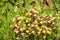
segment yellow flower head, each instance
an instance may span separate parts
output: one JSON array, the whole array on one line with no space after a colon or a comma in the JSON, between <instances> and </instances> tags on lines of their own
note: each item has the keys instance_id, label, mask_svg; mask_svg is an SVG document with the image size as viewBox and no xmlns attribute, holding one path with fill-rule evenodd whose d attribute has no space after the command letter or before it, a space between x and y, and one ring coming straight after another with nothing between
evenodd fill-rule
<instances>
[{"instance_id":1,"label":"yellow flower head","mask_svg":"<svg viewBox=\"0 0 60 40\"><path fill-rule=\"evenodd\" d=\"M38 11L34 9L31 10L35 13L38 13Z\"/></svg>"},{"instance_id":2,"label":"yellow flower head","mask_svg":"<svg viewBox=\"0 0 60 40\"><path fill-rule=\"evenodd\" d=\"M60 17L57 18L60 20Z\"/></svg>"},{"instance_id":3,"label":"yellow flower head","mask_svg":"<svg viewBox=\"0 0 60 40\"><path fill-rule=\"evenodd\" d=\"M21 33L21 35L23 38L25 34L23 33Z\"/></svg>"},{"instance_id":4,"label":"yellow flower head","mask_svg":"<svg viewBox=\"0 0 60 40\"><path fill-rule=\"evenodd\" d=\"M38 23L36 19L34 22L34 23Z\"/></svg>"},{"instance_id":5,"label":"yellow flower head","mask_svg":"<svg viewBox=\"0 0 60 40\"><path fill-rule=\"evenodd\" d=\"M43 30L42 33L46 33L46 30Z\"/></svg>"},{"instance_id":6,"label":"yellow flower head","mask_svg":"<svg viewBox=\"0 0 60 40\"><path fill-rule=\"evenodd\" d=\"M21 21L17 22L20 24L21 24Z\"/></svg>"},{"instance_id":7,"label":"yellow flower head","mask_svg":"<svg viewBox=\"0 0 60 40\"><path fill-rule=\"evenodd\" d=\"M21 18L22 17L18 17L17 20L20 20Z\"/></svg>"},{"instance_id":8,"label":"yellow flower head","mask_svg":"<svg viewBox=\"0 0 60 40\"><path fill-rule=\"evenodd\" d=\"M15 22L15 18L14 17L12 21Z\"/></svg>"},{"instance_id":9,"label":"yellow flower head","mask_svg":"<svg viewBox=\"0 0 60 40\"><path fill-rule=\"evenodd\" d=\"M39 29L40 32L42 29Z\"/></svg>"},{"instance_id":10,"label":"yellow flower head","mask_svg":"<svg viewBox=\"0 0 60 40\"><path fill-rule=\"evenodd\" d=\"M38 30L40 30L40 28L38 27L35 28Z\"/></svg>"},{"instance_id":11,"label":"yellow flower head","mask_svg":"<svg viewBox=\"0 0 60 40\"><path fill-rule=\"evenodd\" d=\"M30 26L30 24L27 25Z\"/></svg>"},{"instance_id":12,"label":"yellow flower head","mask_svg":"<svg viewBox=\"0 0 60 40\"><path fill-rule=\"evenodd\" d=\"M26 20L26 22L29 22L29 20Z\"/></svg>"},{"instance_id":13,"label":"yellow flower head","mask_svg":"<svg viewBox=\"0 0 60 40\"><path fill-rule=\"evenodd\" d=\"M40 16L36 17L39 19L40 19Z\"/></svg>"},{"instance_id":14,"label":"yellow flower head","mask_svg":"<svg viewBox=\"0 0 60 40\"><path fill-rule=\"evenodd\" d=\"M38 15L34 14L35 17Z\"/></svg>"},{"instance_id":15,"label":"yellow flower head","mask_svg":"<svg viewBox=\"0 0 60 40\"><path fill-rule=\"evenodd\" d=\"M19 40L19 37L15 38L18 40Z\"/></svg>"},{"instance_id":16,"label":"yellow flower head","mask_svg":"<svg viewBox=\"0 0 60 40\"><path fill-rule=\"evenodd\" d=\"M18 34L18 30L15 29L14 32Z\"/></svg>"},{"instance_id":17,"label":"yellow flower head","mask_svg":"<svg viewBox=\"0 0 60 40\"><path fill-rule=\"evenodd\" d=\"M43 24L42 20L40 23L41 24Z\"/></svg>"},{"instance_id":18,"label":"yellow flower head","mask_svg":"<svg viewBox=\"0 0 60 40\"><path fill-rule=\"evenodd\" d=\"M23 24L24 28L26 25L27 24Z\"/></svg>"},{"instance_id":19,"label":"yellow flower head","mask_svg":"<svg viewBox=\"0 0 60 40\"><path fill-rule=\"evenodd\" d=\"M49 31L46 32L49 34L51 34L51 32Z\"/></svg>"},{"instance_id":20,"label":"yellow flower head","mask_svg":"<svg viewBox=\"0 0 60 40\"><path fill-rule=\"evenodd\" d=\"M32 14L32 13L28 13L30 17Z\"/></svg>"},{"instance_id":21,"label":"yellow flower head","mask_svg":"<svg viewBox=\"0 0 60 40\"><path fill-rule=\"evenodd\" d=\"M51 23L51 20L49 20L48 23Z\"/></svg>"},{"instance_id":22,"label":"yellow flower head","mask_svg":"<svg viewBox=\"0 0 60 40\"><path fill-rule=\"evenodd\" d=\"M46 37L47 36L43 36L44 40Z\"/></svg>"},{"instance_id":23,"label":"yellow flower head","mask_svg":"<svg viewBox=\"0 0 60 40\"><path fill-rule=\"evenodd\" d=\"M55 22L52 22L52 24L55 24Z\"/></svg>"},{"instance_id":24,"label":"yellow flower head","mask_svg":"<svg viewBox=\"0 0 60 40\"><path fill-rule=\"evenodd\" d=\"M48 28L48 30L52 31L52 28Z\"/></svg>"},{"instance_id":25,"label":"yellow flower head","mask_svg":"<svg viewBox=\"0 0 60 40\"><path fill-rule=\"evenodd\" d=\"M34 27L34 24L30 25L33 27Z\"/></svg>"},{"instance_id":26,"label":"yellow flower head","mask_svg":"<svg viewBox=\"0 0 60 40\"><path fill-rule=\"evenodd\" d=\"M38 31L38 36L40 33L40 31Z\"/></svg>"},{"instance_id":27,"label":"yellow flower head","mask_svg":"<svg viewBox=\"0 0 60 40\"><path fill-rule=\"evenodd\" d=\"M26 26L25 26L21 28L23 29L21 30L26 30Z\"/></svg>"},{"instance_id":28,"label":"yellow flower head","mask_svg":"<svg viewBox=\"0 0 60 40\"><path fill-rule=\"evenodd\" d=\"M26 33L29 33L29 30L26 30Z\"/></svg>"},{"instance_id":29,"label":"yellow flower head","mask_svg":"<svg viewBox=\"0 0 60 40\"><path fill-rule=\"evenodd\" d=\"M21 29L20 27L20 31L23 31L22 27Z\"/></svg>"},{"instance_id":30,"label":"yellow flower head","mask_svg":"<svg viewBox=\"0 0 60 40\"><path fill-rule=\"evenodd\" d=\"M26 13L26 16L28 16L28 13Z\"/></svg>"},{"instance_id":31,"label":"yellow flower head","mask_svg":"<svg viewBox=\"0 0 60 40\"><path fill-rule=\"evenodd\" d=\"M36 29L38 26L39 25L35 25Z\"/></svg>"},{"instance_id":32,"label":"yellow flower head","mask_svg":"<svg viewBox=\"0 0 60 40\"><path fill-rule=\"evenodd\" d=\"M36 32L33 31L30 33L34 34Z\"/></svg>"}]
</instances>

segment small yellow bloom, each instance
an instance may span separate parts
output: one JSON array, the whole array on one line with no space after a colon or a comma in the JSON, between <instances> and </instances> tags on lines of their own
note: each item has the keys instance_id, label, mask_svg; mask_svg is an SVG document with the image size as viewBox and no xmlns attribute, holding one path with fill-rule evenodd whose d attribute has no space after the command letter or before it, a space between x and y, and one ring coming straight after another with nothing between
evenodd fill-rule
<instances>
[{"instance_id":1,"label":"small yellow bloom","mask_svg":"<svg viewBox=\"0 0 60 40\"><path fill-rule=\"evenodd\" d=\"M51 17L52 17L52 14L48 15Z\"/></svg>"},{"instance_id":2,"label":"small yellow bloom","mask_svg":"<svg viewBox=\"0 0 60 40\"><path fill-rule=\"evenodd\" d=\"M38 30L41 28L37 27L37 31Z\"/></svg>"},{"instance_id":3,"label":"small yellow bloom","mask_svg":"<svg viewBox=\"0 0 60 40\"><path fill-rule=\"evenodd\" d=\"M34 23L38 23L36 19L34 22Z\"/></svg>"},{"instance_id":4,"label":"small yellow bloom","mask_svg":"<svg viewBox=\"0 0 60 40\"><path fill-rule=\"evenodd\" d=\"M21 21L17 22L20 24L21 24Z\"/></svg>"},{"instance_id":5,"label":"small yellow bloom","mask_svg":"<svg viewBox=\"0 0 60 40\"><path fill-rule=\"evenodd\" d=\"M55 24L55 22L52 22L52 24Z\"/></svg>"},{"instance_id":6,"label":"small yellow bloom","mask_svg":"<svg viewBox=\"0 0 60 40\"><path fill-rule=\"evenodd\" d=\"M43 30L42 33L46 33L46 30Z\"/></svg>"},{"instance_id":7,"label":"small yellow bloom","mask_svg":"<svg viewBox=\"0 0 60 40\"><path fill-rule=\"evenodd\" d=\"M31 27L27 28L30 30Z\"/></svg>"},{"instance_id":8,"label":"small yellow bloom","mask_svg":"<svg viewBox=\"0 0 60 40\"><path fill-rule=\"evenodd\" d=\"M23 29L21 30L26 30L26 26L25 26L21 28Z\"/></svg>"},{"instance_id":9,"label":"small yellow bloom","mask_svg":"<svg viewBox=\"0 0 60 40\"><path fill-rule=\"evenodd\" d=\"M39 19L40 19L40 16L36 17Z\"/></svg>"},{"instance_id":10,"label":"small yellow bloom","mask_svg":"<svg viewBox=\"0 0 60 40\"><path fill-rule=\"evenodd\" d=\"M33 27L34 27L34 24L30 25Z\"/></svg>"},{"instance_id":11,"label":"small yellow bloom","mask_svg":"<svg viewBox=\"0 0 60 40\"><path fill-rule=\"evenodd\" d=\"M43 24L42 20L40 23L41 24Z\"/></svg>"},{"instance_id":12,"label":"small yellow bloom","mask_svg":"<svg viewBox=\"0 0 60 40\"><path fill-rule=\"evenodd\" d=\"M20 27L20 31L23 31L22 27L21 29Z\"/></svg>"},{"instance_id":13,"label":"small yellow bloom","mask_svg":"<svg viewBox=\"0 0 60 40\"><path fill-rule=\"evenodd\" d=\"M19 22L18 25L21 25Z\"/></svg>"},{"instance_id":14,"label":"small yellow bloom","mask_svg":"<svg viewBox=\"0 0 60 40\"><path fill-rule=\"evenodd\" d=\"M17 20L20 20L21 18L22 17L18 17Z\"/></svg>"},{"instance_id":15,"label":"small yellow bloom","mask_svg":"<svg viewBox=\"0 0 60 40\"><path fill-rule=\"evenodd\" d=\"M34 13L38 13L38 11L34 9L32 10Z\"/></svg>"},{"instance_id":16,"label":"small yellow bloom","mask_svg":"<svg viewBox=\"0 0 60 40\"><path fill-rule=\"evenodd\" d=\"M33 34L36 32L32 31L32 35Z\"/></svg>"},{"instance_id":17,"label":"small yellow bloom","mask_svg":"<svg viewBox=\"0 0 60 40\"><path fill-rule=\"evenodd\" d=\"M25 34L23 33L21 33L21 34L23 38Z\"/></svg>"},{"instance_id":18,"label":"small yellow bloom","mask_svg":"<svg viewBox=\"0 0 60 40\"><path fill-rule=\"evenodd\" d=\"M38 34L40 34L40 31L38 31Z\"/></svg>"},{"instance_id":19,"label":"small yellow bloom","mask_svg":"<svg viewBox=\"0 0 60 40\"><path fill-rule=\"evenodd\" d=\"M18 40L19 40L19 37L15 38Z\"/></svg>"},{"instance_id":20,"label":"small yellow bloom","mask_svg":"<svg viewBox=\"0 0 60 40\"><path fill-rule=\"evenodd\" d=\"M28 13L26 13L26 16L28 16Z\"/></svg>"},{"instance_id":21,"label":"small yellow bloom","mask_svg":"<svg viewBox=\"0 0 60 40\"><path fill-rule=\"evenodd\" d=\"M15 22L15 18L14 17L12 21Z\"/></svg>"},{"instance_id":22,"label":"small yellow bloom","mask_svg":"<svg viewBox=\"0 0 60 40\"><path fill-rule=\"evenodd\" d=\"M57 18L60 19L60 17Z\"/></svg>"},{"instance_id":23,"label":"small yellow bloom","mask_svg":"<svg viewBox=\"0 0 60 40\"><path fill-rule=\"evenodd\" d=\"M33 14L29 13L30 16Z\"/></svg>"},{"instance_id":24,"label":"small yellow bloom","mask_svg":"<svg viewBox=\"0 0 60 40\"><path fill-rule=\"evenodd\" d=\"M38 15L34 14L35 17Z\"/></svg>"},{"instance_id":25,"label":"small yellow bloom","mask_svg":"<svg viewBox=\"0 0 60 40\"><path fill-rule=\"evenodd\" d=\"M47 36L43 36L44 40L46 37Z\"/></svg>"},{"instance_id":26,"label":"small yellow bloom","mask_svg":"<svg viewBox=\"0 0 60 40\"><path fill-rule=\"evenodd\" d=\"M17 33L18 33L18 30L15 29L14 32Z\"/></svg>"},{"instance_id":27,"label":"small yellow bloom","mask_svg":"<svg viewBox=\"0 0 60 40\"><path fill-rule=\"evenodd\" d=\"M23 26L26 26L26 24L23 24Z\"/></svg>"},{"instance_id":28,"label":"small yellow bloom","mask_svg":"<svg viewBox=\"0 0 60 40\"><path fill-rule=\"evenodd\" d=\"M17 24L14 25L17 27Z\"/></svg>"},{"instance_id":29,"label":"small yellow bloom","mask_svg":"<svg viewBox=\"0 0 60 40\"><path fill-rule=\"evenodd\" d=\"M22 18L25 19L25 17Z\"/></svg>"},{"instance_id":30,"label":"small yellow bloom","mask_svg":"<svg viewBox=\"0 0 60 40\"><path fill-rule=\"evenodd\" d=\"M29 22L27 19L26 22Z\"/></svg>"},{"instance_id":31,"label":"small yellow bloom","mask_svg":"<svg viewBox=\"0 0 60 40\"><path fill-rule=\"evenodd\" d=\"M51 21L48 21L48 23L51 23Z\"/></svg>"},{"instance_id":32,"label":"small yellow bloom","mask_svg":"<svg viewBox=\"0 0 60 40\"><path fill-rule=\"evenodd\" d=\"M39 29L40 32L42 29Z\"/></svg>"},{"instance_id":33,"label":"small yellow bloom","mask_svg":"<svg viewBox=\"0 0 60 40\"><path fill-rule=\"evenodd\" d=\"M27 25L30 26L30 24Z\"/></svg>"},{"instance_id":34,"label":"small yellow bloom","mask_svg":"<svg viewBox=\"0 0 60 40\"><path fill-rule=\"evenodd\" d=\"M52 28L48 28L48 30L52 30Z\"/></svg>"},{"instance_id":35,"label":"small yellow bloom","mask_svg":"<svg viewBox=\"0 0 60 40\"><path fill-rule=\"evenodd\" d=\"M52 20L56 19L54 18L50 19Z\"/></svg>"},{"instance_id":36,"label":"small yellow bloom","mask_svg":"<svg viewBox=\"0 0 60 40\"><path fill-rule=\"evenodd\" d=\"M29 30L26 30L26 33L29 33Z\"/></svg>"},{"instance_id":37,"label":"small yellow bloom","mask_svg":"<svg viewBox=\"0 0 60 40\"><path fill-rule=\"evenodd\" d=\"M51 34L51 32L49 31L46 32L49 34Z\"/></svg>"},{"instance_id":38,"label":"small yellow bloom","mask_svg":"<svg viewBox=\"0 0 60 40\"><path fill-rule=\"evenodd\" d=\"M31 18L29 18L29 21L31 21Z\"/></svg>"},{"instance_id":39,"label":"small yellow bloom","mask_svg":"<svg viewBox=\"0 0 60 40\"><path fill-rule=\"evenodd\" d=\"M39 25L35 25L36 29L38 26Z\"/></svg>"},{"instance_id":40,"label":"small yellow bloom","mask_svg":"<svg viewBox=\"0 0 60 40\"><path fill-rule=\"evenodd\" d=\"M16 27L19 28L19 26Z\"/></svg>"}]
</instances>

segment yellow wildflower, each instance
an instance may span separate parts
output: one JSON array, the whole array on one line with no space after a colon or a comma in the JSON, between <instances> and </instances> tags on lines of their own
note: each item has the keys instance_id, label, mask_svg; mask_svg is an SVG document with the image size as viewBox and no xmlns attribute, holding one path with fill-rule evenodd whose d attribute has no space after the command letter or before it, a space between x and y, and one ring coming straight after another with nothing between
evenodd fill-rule
<instances>
[{"instance_id":1,"label":"yellow wildflower","mask_svg":"<svg viewBox=\"0 0 60 40\"><path fill-rule=\"evenodd\" d=\"M29 33L29 30L26 30L26 33Z\"/></svg>"},{"instance_id":2,"label":"yellow wildflower","mask_svg":"<svg viewBox=\"0 0 60 40\"><path fill-rule=\"evenodd\" d=\"M46 33L46 30L43 30L42 33Z\"/></svg>"},{"instance_id":3,"label":"yellow wildflower","mask_svg":"<svg viewBox=\"0 0 60 40\"><path fill-rule=\"evenodd\" d=\"M30 16L33 14L29 13Z\"/></svg>"},{"instance_id":4,"label":"yellow wildflower","mask_svg":"<svg viewBox=\"0 0 60 40\"><path fill-rule=\"evenodd\" d=\"M19 40L19 37L15 38L18 40Z\"/></svg>"},{"instance_id":5,"label":"yellow wildflower","mask_svg":"<svg viewBox=\"0 0 60 40\"><path fill-rule=\"evenodd\" d=\"M37 31L38 30L41 28L37 27Z\"/></svg>"},{"instance_id":6,"label":"yellow wildflower","mask_svg":"<svg viewBox=\"0 0 60 40\"><path fill-rule=\"evenodd\" d=\"M43 36L44 40L46 37L47 36Z\"/></svg>"},{"instance_id":7,"label":"yellow wildflower","mask_svg":"<svg viewBox=\"0 0 60 40\"><path fill-rule=\"evenodd\" d=\"M21 33L21 34L23 38L25 34L23 33Z\"/></svg>"},{"instance_id":8,"label":"yellow wildflower","mask_svg":"<svg viewBox=\"0 0 60 40\"><path fill-rule=\"evenodd\" d=\"M23 24L23 26L26 26L26 24Z\"/></svg>"},{"instance_id":9,"label":"yellow wildflower","mask_svg":"<svg viewBox=\"0 0 60 40\"><path fill-rule=\"evenodd\" d=\"M32 35L33 34L36 32L32 31Z\"/></svg>"},{"instance_id":10,"label":"yellow wildflower","mask_svg":"<svg viewBox=\"0 0 60 40\"><path fill-rule=\"evenodd\" d=\"M38 15L34 14L35 17Z\"/></svg>"},{"instance_id":11,"label":"yellow wildflower","mask_svg":"<svg viewBox=\"0 0 60 40\"><path fill-rule=\"evenodd\" d=\"M34 24L30 25L33 27L34 27Z\"/></svg>"},{"instance_id":12,"label":"yellow wildflower","mask_svg":"<svg viewBox=\"0 0 60 40\"><path fill-rule=\"evenodd\" d=\"M46 32L49 34L51 34L51 32L49 31Z\"/></svg>"},{"instance_id":13,"label":"yellow wildflower","mask_svg":"<svg viewBox=\"0 0 60 40\"><path fill-rule=\"evenodd\" d=\"M27 25L30 26L30 24Z\"/></svg>"},{"instance_id":14,"label":"yellow wildflower","mask_svg":"<svg viewBox=\"0 0 60 40\"><path fill-rule=\"evenodd\" d=\"M36 29L38 26L39 25L35 25Z\"/></svg>"},{"instance_id":15,"label":"yellow wildflower","mask_svg":"<svg viewBox=\"0 0 60 40\"><path fill-rule=\"evenodd\" d=\"M27 19L26 22L29 22Z\"/></svg>"},{"instance_id":16,"label":"yellow wildflower","mask_svg":"<svg viewBox=\"0 0 60 40\"><path fill-rule=\"evenodd\" d=\"M38 31L38 34L40 34L40 31Z\"/></svg>"},{"instance_id":17,"label":"yellow wildflower","mask_svg":"<svg viewBox=\"0 0 60 40\"><path fill-rule=\"evenodd\" d=\"M42 20L40 23L41 24L43 24Z\"/></svg>"},{"instance_id":18,"label":"yellow wildflower","mask_svg":"<svg viewBox=\"0 0 60 40\"><path fill-rule=\"evenodd\" d=\"M38 23L36 19L34 22L34 23Z\"/></svg>"},{"instance_id":19,"label":"yellow wildflower","mask_svg":"<svg viewBox=\"0 0 60 40\"><path fill-rule=\"evenodd\" d=\"M20 27L20 31L23 31L22 27L21 29Z\"/></svg>"},{"instance_id":20,"label":"yellow wildflower","mask_svg":"<svg viewBox=\"0 0 60 40\"><path fill-rule=\"evenodd\" d=\"M14 32L17 33L18 33L18 30L15 29Z\"/></svg>"}]
</instances>

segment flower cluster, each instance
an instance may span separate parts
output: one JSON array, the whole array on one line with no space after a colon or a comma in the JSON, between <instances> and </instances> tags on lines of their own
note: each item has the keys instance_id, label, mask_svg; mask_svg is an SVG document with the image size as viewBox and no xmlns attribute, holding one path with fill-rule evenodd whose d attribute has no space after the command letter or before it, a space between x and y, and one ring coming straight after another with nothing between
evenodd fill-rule
<instances>
[{"instance_id":1,"label":"flower cluster","mask_svg":"<svg viewBox=\"0 0 60 40\"><path fill-rule=\"evenodd\" d=\"M14 21L13 29L15 33L22 36L23 37L27 35L29 36L30 35L34 35L43 36L41 37L46 38L47 35L52 35L54 33L53 30L56 29L57 23L56 18L57 20L57 15L55 14L51 15L53 14L49 14L43 13L40 15L38 15L39 11L40 10L36 7L34 7L34 8L30 10L27 12L25 17L21 16L18 16L12 20Z\"/></svg>"}]
</instances>

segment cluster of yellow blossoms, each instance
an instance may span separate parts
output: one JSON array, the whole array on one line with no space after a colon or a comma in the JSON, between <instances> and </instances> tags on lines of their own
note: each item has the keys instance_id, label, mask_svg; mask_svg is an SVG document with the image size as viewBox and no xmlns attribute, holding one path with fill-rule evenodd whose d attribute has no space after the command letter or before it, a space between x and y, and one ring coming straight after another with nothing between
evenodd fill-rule
<instances>
[{"instance_id":1,"label":"cluster of yellow blossoms","mask_svg":"<svg viewBox=\"0 0 60 40\"><path fill-rule=\"evenodd\" d=\"M34 7L34 8L30 10L27 12L25 17L21 16L17 16L17 17L13 19L14 23L13 28L14 32L17 33L17 34L22 36L23 37L26 35L34 35L43 36L41 37L46 38L46 35L52 35L53 33L54 27L56 26L57 22L56 23L57 16L55 14L53 15L50 14L50 15L44 13L40 15L37 13L39 13L39 9L36 7Z\"/></svg>"}]
</instances>

